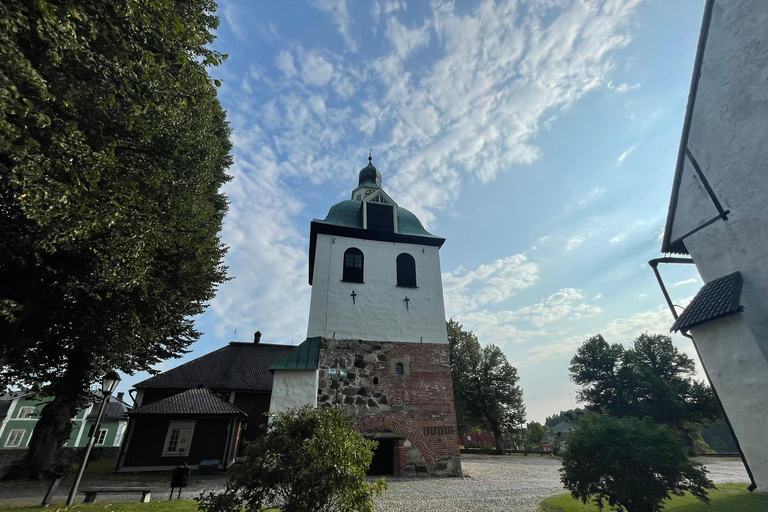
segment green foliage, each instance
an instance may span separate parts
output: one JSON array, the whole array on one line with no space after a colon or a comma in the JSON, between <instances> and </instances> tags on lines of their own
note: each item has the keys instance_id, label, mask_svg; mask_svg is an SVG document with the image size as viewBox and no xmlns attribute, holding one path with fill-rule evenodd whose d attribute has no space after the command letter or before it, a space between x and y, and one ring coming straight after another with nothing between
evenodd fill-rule
<instances>
[{"instance_id":1,"label":"green foliage","mask_svg":"<svg viewBox=\"0 0 768 512\"><path fill-rule=\"evenodd\" d=\"M530 422L527 424L526 439L527 444L529 450L541 450L540 443L546 431L546 427L537 422Z\"/></svg>"},{"instance_id":2,"label":"green foliage","mask_svg":"<svg viewBox=\"0 0 768 512\"><path fill-rule=\"evenodd\" d=\"M585 341L571 361L570 371L572 380L583 387L578 393L579 400L588 403L588 409L595 411L604 411L616 416L651 417L654 421L671 426L686 437L688 444L692 447L692 435L705 420L719 418L720 411L711 389L704 383L693 379L695 372L695 362L677 349L669 336L646 334L639 335L631 348L626 349L620 344L609 345L599 334Z\"/></svg>"},{"instance_id":3,"label":"green foliage","mask_svg":"<svg viewBox=\"0 0 768 512\"><path fill-rule=\"evenodd\" d=\"M89 386L112 368L125 373L150 370L159 361L178 356L200 335L190 318L201 313L227 274L222 260L226 250L218 235L227 204L219 189L228 179L225 172L231 162L229 128L206 66L218 64L226 57L208 48L218 23L213 0L96 2L77 0L6 0L0 6L0 217L0 386L46 383L41 392L57 398L44 409L30 446L38 471L51 464L45 457L69 437L71 411L87 402Z\"/></svg>"},{"instance_id":4,"label":"green foliage","mask_svg":"<svg viewBox=\"0 0 768 512\"><path fill-rule=\"evenodd\" d=\"M566 411L561 411L557 414L552 415L547 417L545 421L545 425L549 427L553 427L564 421L572 422L577 419L585 413L584 409L578 408L570 409Z\"/></svg>"},{"instance_id":5,"label":"green foliage","mask_svg":"<svg viewBox=\"0 0 768 512\"><path fill-rule=\"evenodd\" d=\"M482 347L473 331L462 331L462 326L451 319L447 324L453 386L460 431L465 432L474 427L486 428L492 431L497 441L496 453L505 454L503 439L504 433L518 429L525 419L525 409L516 368L512 367L499 347L492 345Z\"/></svg>"},{"instance_id":6,"label":"green foliage","mask_svg":"<svg viewBox=\"0 0 768 512\"><path fill-rule=\"evenodd\" d=\"M758 493L751 493L746 490L748 483L741 484L720 484L717 489L711 490L707 493L711 503L703 503L689 493L679 497L673 496L664 506L664 512L763 512L768 509L768 496ZM574 499L568 493L547 498L540 506L539 512L599 512L598 507L592 503L586 504Z\"/></svg>"},{"instance_id":7,"label":"green foliage","mask_svg":"<svg viewBox=\"0 0 768 512\"><path fill-rule=\"evenodd\" d=\"M649 418L639 419L632 417L619 418L604 414L589 413L582 417L577 426L568 438L568 448L563 457L563 466L560 471L563 484L571 493L573 497L585 503L593 499L600 508L607 505L618 511L639 512L661 512L663 502L672 495L681 496L687 491L700 500L708 501L706 490L714 487L702 465L690 460L685 446L677 433L665 425L656 424Z\"/></svg>"},{"instance_id":8,"label":"green foliage","mask_svg":"<svg viewBox=\"0 0 768 512\"><path fill-rule=\"evenodd\" d=\"M247 447L247 461L237 469L223 492L200 495L200 510L207 512L258 512L271 507L293 512L373 512L373 496L379 496L388 486L383 478L372 484L366 481L366 472L372 460L372 451L378 443L366 440L351 427L354 418L332 408L322 409L306 406L299 409L282 412L273 417L264 435Z\"/></svg>"},{"instance_id":9,"label":"green foliage","mask_svg":"<svg viewBox=\"0 0 768 512\"><path fill-rule=\"evenodd\" d=\"M707 422L701 430L701 436L705 443L716 453L727 453L734 454L739 452L735 441L724 419L720 419L713 422Z\"/></svg>"}]
</instances>

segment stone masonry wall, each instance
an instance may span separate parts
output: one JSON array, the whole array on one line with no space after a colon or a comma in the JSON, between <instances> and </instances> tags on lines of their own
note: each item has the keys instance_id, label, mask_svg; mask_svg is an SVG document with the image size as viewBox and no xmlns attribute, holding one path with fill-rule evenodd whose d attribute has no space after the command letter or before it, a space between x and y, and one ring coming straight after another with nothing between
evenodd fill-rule
<instances>
[{"instance_id":1,"label":"stone masonry wall","mask_svg":"<svg viewBox=\"0 0 768 512\"><path fill-rule=\"evenodd\" d=\"M357 429L374 437L397 437L403 440L404 453L396 450L395 472L432 474L461 476L458 438L447 344L430 344L395 342L374 342L358 340L332 340L322 339L319 366L318 407L337 406L357 418L355 425ZM328 373L329 368L346 369L346 378L335 381ZM402 366L402 373L398 373L398 364Z\"/></svg>"}]
</instances>

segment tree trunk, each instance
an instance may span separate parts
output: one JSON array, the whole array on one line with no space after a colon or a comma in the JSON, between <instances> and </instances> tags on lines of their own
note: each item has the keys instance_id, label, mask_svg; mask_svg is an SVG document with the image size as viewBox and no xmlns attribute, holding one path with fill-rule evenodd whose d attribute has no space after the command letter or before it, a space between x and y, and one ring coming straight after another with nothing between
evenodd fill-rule
<instances>
[{"instance_id":1,"label":"tree trunk","mask_svg":"<svg viewBox=\"0 0 768 512\"><path fill-rule=\"evenodd\" d=\"M492 430L496 439L496 455L502 455L506 454L501 428L495 425L492 425Z\"/></svg>"},{"instance_id":2,"label":"tree trunk","mask_svg":"<svg viewBox=\"0 0 768 512\"><path fill-rule=\"evenodd\" d=\"M52 470L56 458L69 438L72 430L72 418L77 414L77 407L73 402L64 397L56 397L43 408L40 418L36 425L29 444L29 448L25 458L22 463L23 470L31 478L40 479Z\"/></svg>"}]
</instances>

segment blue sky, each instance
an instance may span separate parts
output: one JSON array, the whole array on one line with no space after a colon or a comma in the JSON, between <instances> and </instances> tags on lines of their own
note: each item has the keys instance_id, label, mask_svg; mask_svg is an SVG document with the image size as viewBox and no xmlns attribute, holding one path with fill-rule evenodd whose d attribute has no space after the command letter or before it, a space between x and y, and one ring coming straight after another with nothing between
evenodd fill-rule
<instances>
[{"instance_id":1,"label":"blue sky","mask_svg":"<svg viewBox=\"0 0 768 512\"><path fill-rule=\"evenodd\" d=\"M217 49L230 55L224 66L211 71L224 82L219 93L232 125L235 163L226 190L231 202L222 237L231 248L227 260L232 276L197 323L205 334L183 361L204 354L235 338L247 342L258 328L269 343L301 342L306 332L310 290L307 280L309 222L324 217L332 204L348 197L371 148L385 189L398 203L416 213L430 231L448 239L441 252L447 314L477 333L483 343L497 343L519 371L530 420L537 420L575 404L575 386L568 380L568 362L583 339L600 331L610 342L629 342L642 331L665 333L672 321L647 260L658 256L703 7L703 0L471 2L377 0L373 2L334 0L265 2L221 1ZM663 269L674 300L684 304L702 285L693 267ZM693 356L689 341L679 336L677 345ZM125 377L123 389L147 376ZM181 362L173 359L158 368L170 368Z\"/></svg>"}]
</instances>

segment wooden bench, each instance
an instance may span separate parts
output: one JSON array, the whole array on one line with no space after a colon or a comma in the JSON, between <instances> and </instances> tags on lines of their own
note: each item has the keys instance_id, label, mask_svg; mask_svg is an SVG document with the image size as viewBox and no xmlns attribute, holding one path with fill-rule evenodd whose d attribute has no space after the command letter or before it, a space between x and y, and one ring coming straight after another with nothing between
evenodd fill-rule
<instances>
[{"instance_id":1,"label":"wooden bench","mask_svg":"<svg viewBox=\"0 0 768 512\"><path fill-rule=\"evenodd\" d=\"M97 495L101 493L105 493L122 494L136 492L141 494L140 502L145 503L150 502L151 496L151 489L142 487L92 487L94 488L82 489L81 493L85 494L84 503L91 503L95 502Z\"/></svg>"}]
</instances>

